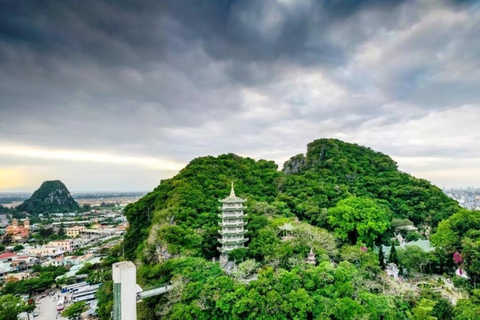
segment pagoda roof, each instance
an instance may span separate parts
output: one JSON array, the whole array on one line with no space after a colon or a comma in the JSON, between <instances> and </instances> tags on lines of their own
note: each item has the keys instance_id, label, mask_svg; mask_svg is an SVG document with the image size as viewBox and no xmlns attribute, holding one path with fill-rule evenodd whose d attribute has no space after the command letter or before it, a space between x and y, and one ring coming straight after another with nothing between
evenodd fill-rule
<instances>
[{"instance_id":1,"label":"pagoda roof","mask_svg":"<svg viewBox=\"0 0 480 320\"><path fill-rule=\"evenodd\" d=\"M222 202L231 202L229 203L236 202L244 202L247 200L236 196L235 194L233 182L232 182L231 186L231 190L230 194L227 198L219 200Z\"/></svg>"},{"instance_id":2,"label":"pagoda roof","mask_svg":"<svg viewBox=\"0 0 480 320\"><path fill-rule=\"evenodd\" d=\"M284 225L277 227L281 230L285 230L290 231L296 230L296 226L295 228L291 223L285 223Z\"/></svg>"}]
</instances>

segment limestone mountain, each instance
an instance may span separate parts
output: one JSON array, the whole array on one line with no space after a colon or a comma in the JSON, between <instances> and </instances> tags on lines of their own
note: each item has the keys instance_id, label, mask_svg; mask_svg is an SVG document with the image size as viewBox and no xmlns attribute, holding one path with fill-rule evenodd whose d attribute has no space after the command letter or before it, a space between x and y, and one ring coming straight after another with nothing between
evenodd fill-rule
<instances>
[{"instance_id":1,"label":"limestone mountain","mask_svg":"<svg viewBox=\"0 0 480 320\"><path fill-rule=\"evenodd\" d=\"M39 189L34 192L32 196L16 208L19 211L25 211L31 214L52 213L71 212L79 209L78 203L73 198L66 186L60 180L54 180L52 181L47 181L43 182Z\"/></svg>"},{"instance_id":2,"label":"limestone mountain","mask_svg":"<svg viewBox=\"0 0 480 320\"><path fill-rule=\"evenodd\" d=\"M293 213L301 218L318 225L323 225L322 209L327 209L334 206L340 200L350 195L373 198L385 202L397 218L408 218L416 224L425 224L434 227L442 220L447 218L459 209L458 203L448 197L437 187L426 180L413 177L409 174L399 171L397 164L389 156L365 147L335 139L319 139L308 144L306 155L301 154L293 157L285 162L283 171L288 175L279 190L282 200L288 203Z\"/></svg>"},{"instance_id":3,"label":"limestone mountain","mask_svg":"<svg viewBox=\"0 0 480 320\"><path fill-rule=\"evenodd\" d=\"M226 197L229 191L230 182L234 181L237 195L248 199L247 208L260 203L264 211L288 217L297 216L301 220L328 230L334 229L328 223L327 212L340 201L351 196L370 198L385 204L392 212L394 218L409 219L417 225L422 224L435 228L439 221L448 217L458 210L458 204L429 182L412 176L397 169L397 164L388 156L365 147L333 139L319 139L308 144L307 154L295 156L286 162L282 171L278 171L276 164L272 161L243 158L233 154L196 158L173 178L161 181L158 187L135 203L127 206L125 211L130 225L125 238L125 253L129 259L149 257L148 252L158 250L158 243L168 244L171 252L204 257L209 259L217 255L218 219L218 199ZM247 237L255 238L256 227L250 220Z\"/></svg>"}]
</instances>

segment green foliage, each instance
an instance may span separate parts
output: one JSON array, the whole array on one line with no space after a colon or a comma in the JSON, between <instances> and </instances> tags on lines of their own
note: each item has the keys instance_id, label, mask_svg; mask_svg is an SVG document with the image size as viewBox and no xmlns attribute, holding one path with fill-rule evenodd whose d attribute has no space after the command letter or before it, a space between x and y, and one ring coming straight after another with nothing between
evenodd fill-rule
<instances>
[{"instance_id":1,"label":"green foliage","mask_svg":"<svg viewBox=\"0 0 480 320\"><path fill-rule=\"evenodd\" d=\"M79 301L81 302L76 302L69 306L62 312L62 316L67 318L70 319L77 319L82 313L88 309L86 304L85 301Z\"/></svg>"},{"instance_id":2,"label":"green foliage","mask_svg":"<svg viewBox=\"0 0 480 320\"><path fill-rule=\"evenodd\" d=\"M385 256L384 252L383 251L383 246L380 246L379 253L379 264L381 269L384 270L386 269Z\"/></svg>"},{"instance_id":3,"label":"green foliage","mask_svg":"<svg viewBox=\"0 0 480 320\"><path fill-rule=\"evenodd\" d=\"M411 231L407 233L405 240L407 242L420 240L421 236L418 232L414 231Z\"/></svg>"},{"instance_id":4,"label":"green foliage","mask_svg":"<svg viewBox=\"0 0 480 320\"><path fill-rule=\"evenodd\" d=\"M430 238L434 246L444 248L449 252L453 253L461 248L461 242L463 237L473 230L480 230L480 212L462 209L447 219L439 224L437 232Z\"/></svg>"},{"instance_id":5,"label":"green foliage","mask_svg":"<svg viewBox=\"0 0 480 320\"><path fill-rule=\"evenodd\" d=\"M385 267L369 247L389 239L396 227L414 224L436 227L440 221L460 210L458 204L428 182L398 171L396 163L387 156L364 147L331 139L322 139L309 143L307 155L297 155L285 163L283 172L278 172L274 162L239 157L232 154L195 159L173 178L162 181L156 189L124 209L129 222L124 244L126 259L139 261L138 282L144 289L172 282L175 289L165 295L145 299L139 306L140 319L388 319L426 319L448 313L448 308L437 298L427 297L415 305L415 300L398 295L382 295L381 268ZM234 250L229 256L239 264L232 277L227 277L218 264L209 261L217 255L219 199L228 196L230 181L234 181L237 195L247 199L247 248ZM423 264L415 265L414 260L419 254L414 247L410 257L392 248L389 260L412 269L432 270L432 264L443 266L440 248L435 255L429 254ZM111 273L107 278L99 296L102 301L99 313L100 319L108 319L111 309ZM295 224L293 239L282 241L279 226L288 222ZM317 266L307 265L305 259L311 248L316 255ZM259 270L257 279L246 284L239 280ZM158 252L166 249L176 257L167 260ZM406 237L417 238L419 233L409 232ZM354 244L338 248L339 243ZM295 216L302 222L294 223Z\"/></svg>"},{"instance_id":6,"label":"green foliage","mask_svg":"<svg viewBox=\"0 0 480 320\"><path fill-rule=\"evenodd\" d=\"M472 283L479 283L480 279L480 212L470 210L462 209L446 220L441 222L436 233L431 238L433 244L443 250L448 257L447 262L451 267L453 263L452 256L454 252L461 252L464 259L465 267Z\"/></svg>"},{"instance_id":7,"label":"green foliage","mask_svg":"<svg viewBox=\"0 0 480 320\"><path fill-rule=\"evenodd\" d=\"M172 244L169 248L178 252L189 251L191 255L203 256L209 259L218 255L217 251L219 200L228 196L230 182L235 181L235 190L238 195L245 198L260 201L273 201L277 193L277 186L276 182L280 174L274 162L262 160L258 161L248 158L244 158L231 154L214 157L205 157L195 159L174 178L162 181L156 189L135 203L127 206L125 210L130 226L125 237L125 254L128 259L133 259L137 254L141 253L147 244L142 243L148 236L151 223L158 224L167 224L172 221L177 225L163 227L160 236L161 241ZM175 233L194 237L186 241Z\"/></svg>"},{"instance_id":8,"label":"green foliage","mask_svg":"<svg viewBox=\"0 0 480 320\"><path fill-rule=\"evenodd\" d=\"M414 315L414 319L417 320L436 320L438 319L431 314L433 314L433 310L437 302L432 300L426 299L422 299L412 311Z\"/></svg>"},{"instance_id":9,"label":"green foliage","mask_svg":"<svg viewBox=\"0 0 480 320\"><path fill-rule=\"evenodd\" d=\"M469 276L474 283L478 283L480 280L480 238L474 240L467 237L462 242L463 247L462 254L465 260L465 268Z\"/></svg>"},{"instance_id":10,"label":"green foliage","mask_svg":"<svg viewBox=\"0 0 480 320\"><path fill-rule=\"evenodd\" d=\"M22 245L15 245L13 249L13 251L19 251L24 249L24 246Z\"/></svg>"},{"instance_id":11,"label":"green foliage","mask_svg":"<svg viewBox=\"0 0 480 320\"><path fill-rule=\"evenodd\" d=\"M455 320L465 320L480 319L480 290L474 290L472 295L470 299L460 299L454 309Z\"/></svg>"},{"instance_id":12,"label":"green foliage","mask_svg":"<svg viewBox=\"0 0 480 320\"><path fill-rule=\"evenodd\" d=\"M0 295L0 320L17 320L17 315L27 310L28 306L21 297L18 297L11 294L7 294L3 295Z\"/></svg>"},{"instance_id":13,"label":"green foliage","mask_svg":"<svg viewBox=\"0 0 480 320\"><path fill-rule=\"evenodd\" d=\"M384 319L388 320L407 319L405 312L396 306L403 300L368 292L363 286L355 286L362 273L351 263L343 261L336 268L328 262L323 262L318 266L305 269L295 268L290 271L265 267L259 272L258 279L247 284L238 283L226 276L218 275L210 268L199 277L196 269L191 267L200 262L199 269L208 265L192 258L174 260L166 270L175 285L171 295L163 296L154 301L145 301L142 309L152 302L155 306L156 313L167 319L307 319ZM156 271L148 276L159 276ZM182 278L181 283L175 281ZM180 272L175 277L175 272ZM142 315L142 319L148 318Z\"/></svg>"},{"instance_id":14,"label":"green foliage","mask_svg":"<svg viewBox=\"0 0 480 320\"><path fill-rule=\"evenodd\" d=\"M58 236L61 237L65 237L65 231L63 222L62 222L58 231Z\"/></svg>"},{"instance_id":15,"label":"green foliage","mask_svg":"<svg viewBox=\"0 0 480 320\"><path fill-rule=\"evenodd\" d=\"M408 273L413 270L420 272L424 272L426 266L429 262L429 254L424 252L420 247L416 246L406 246L406 247L398 250L397 255L399 264L405 268Z\"/></svg>"},{"instance_id":16,"label":"green foliage","mask_svg":"<svg viewBox=\"0 0 480 320\"><path fill-rule=\"evenodd\" d=\"M389 263L395 263L397 266L399 263L399 261L395 245L392 241L391 245L391 249L389 254L389 258L388 259Z\"/></svg>"},{"instance_id":17,"label":"green foliage","mask_svg":"<svg viewBox=\"0 0 480 320\"><path fill-rule=\"evenodd\" d=\"M335 228L335 232L338 237L345 240L348 238L353 245L358 241L365 243L369 246L372 247L376 239L387 230L390 225L391 214L389 208L369 198L350 197L339 202L336 207L329 210L329 223Z\"/></svg>"},{"instance_id":18,"label":"green foliage","mask_svg":"<svg viewBox=\"0 0 480 320\"><path fill-rule=\"evenodd\" d=\"M39 189L34 192L30 199L25 200L21 205L17 206L16 211L25 211L31 214L56 213L70 212L79 210L79 207L76 201L75 201L66 187L62 182L58 180L48 181L43 182Z\"/></svg>"},{"instance_id":19,"label":"green foliage","mask_svg":"<svg viewBox=\"0 0 480 320\"><path fill-rule=\"evenodd\" d=\"M458 203L448 197L438 188L432 185L426 180L418 179L397 170L397 165L390 157L367 148L333 139L320 139L309 143L306 157L302 155L293 157L284 164L284 171L288 173L280 188L280 199L288 204L292 213L305 220L317 225L323 226L324 221L316 219L321 208L331 208L339 201L350 195L383 200L393 213L396 218L409 220L416 224L425 223L435 226L442 220L447 218L459 209Z\"/></svg>"},{"instance_id":20,"label":"green foliage","mask_svg":"<svg viewBox=\"0 0 480 320\"><path fill-rule=\"evenodd\" d=\"M239 248L232 250L228 255L230 260L231 260L238 263L242 262L246 259L247 255L247 250L244 248Z\"/></svg>"},{"instance_id":21,"label":"green foliage","mask_svg":"<svg viewBox=\"0 0 480 320\"><path fill-rule=\"evenodd\" d=\"M51 285L55 283L55 278L66 273L68 270L63 267L43 267L36 265L33 267L34 271L39 273L37 277L25 280L14 282L9 282L4 286L3 291L4 294L22 294L31 293L43 290L51 287Z\"/></svg>"}]
</instances>

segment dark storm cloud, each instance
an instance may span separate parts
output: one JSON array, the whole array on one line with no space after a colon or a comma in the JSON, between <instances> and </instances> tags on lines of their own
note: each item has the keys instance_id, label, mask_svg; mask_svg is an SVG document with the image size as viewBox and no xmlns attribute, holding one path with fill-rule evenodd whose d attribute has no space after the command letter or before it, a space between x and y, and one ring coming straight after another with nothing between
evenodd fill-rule
<instances>
[{"instance_id":1,"label":"dark storm cloud","mask_svg":"<svg viewBox=\"0 0 480 320\"><path fill-rule=\"evenodd\" d=\"M0 143L36 146L57 149L78 149L150 157L163 157L184 163L196 156L229 152L281 160L304 150L304 145L315 138L332 136L368 144L404 157L409 155L440 156L452 150L469 158L480 155L462 145L443 147L438 140L428 147L422 145L405 149L402 140L414 141L415 137L402 135L402 124L411 125L420 136L430 131L417 129L416 122L438 113L470 105L463 112L475 112L480 96L480 43L473 41L480 32L480 19L476 4L464 1L302 0L189 1L185 0L155 1L2 1L0 13ZM380 135L395 131L399 143L376 140L372 133ZM479 135L471 131L468 140L473 141ZM454 122L461 125L461 117Z\"/></svg>"}]
</instances>

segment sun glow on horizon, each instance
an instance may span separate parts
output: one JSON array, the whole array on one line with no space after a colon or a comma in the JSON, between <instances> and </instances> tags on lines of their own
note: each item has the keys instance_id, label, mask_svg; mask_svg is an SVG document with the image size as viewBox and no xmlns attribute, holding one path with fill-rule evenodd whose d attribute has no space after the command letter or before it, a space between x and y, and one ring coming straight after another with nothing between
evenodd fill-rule
<instances>
[{"instance_id":1,"label":"sun glow on horizon","mask_svg":"<svg viewBox=\"0 0 480 320\"><path fill-rule=\"evenodd\" d=\"M38 159L52 160L74 162L87 162L120 165L134 165L156 170L177 171L183 168L184 164L179 163L172 161L154 157L143 157L127 156L115 154L92 151L61 149L52 149L39 147L20 145L15 145L9 144L7 145L0 145L0 155L13 156L18 157Z\"/></svg>"},{"instance_id":2,"label":"sun glow on horizon","mask_svg":"<svg viewBox=\"0 0 480 320\"><path fill-rule=\"evenodd\" d=\"M0 168L0 191L3 189L9 188L13 188L22 187L25 183L24 175L23 175L22 171L16 168Z\"/></svg>"}]
</instances>

